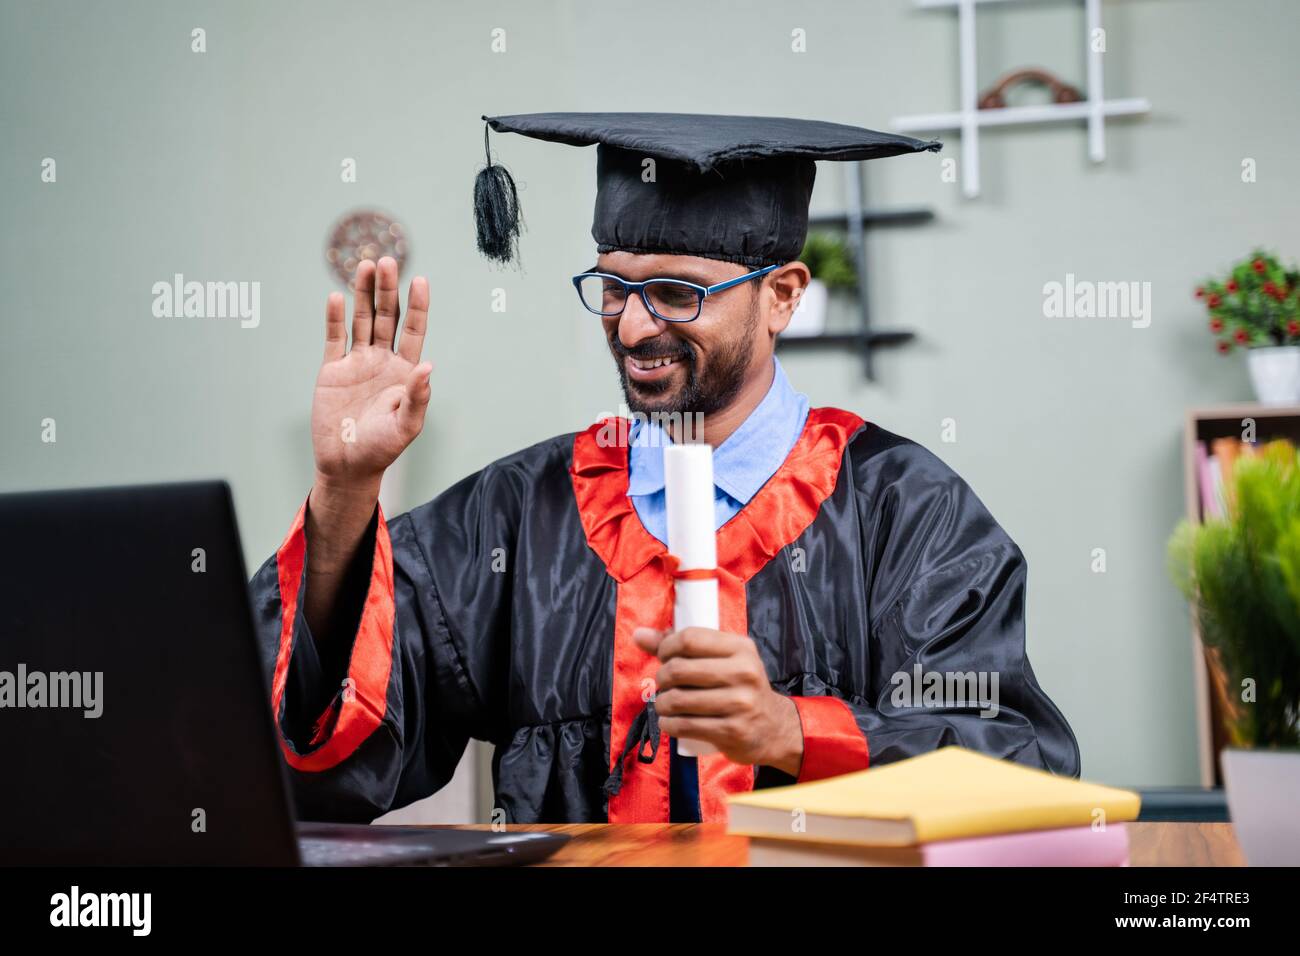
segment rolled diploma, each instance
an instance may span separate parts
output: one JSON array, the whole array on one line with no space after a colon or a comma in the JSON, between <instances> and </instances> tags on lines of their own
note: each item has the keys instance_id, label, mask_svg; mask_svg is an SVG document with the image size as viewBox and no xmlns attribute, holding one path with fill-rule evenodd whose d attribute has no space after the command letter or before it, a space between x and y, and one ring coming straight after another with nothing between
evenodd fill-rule
<instances>
[{"instance_id":1,"label":"rolled diploma","mask_svg":"<svg viewBox=\"0 0 1300 956\"><path fill-rule=\"evenodd\" d=\"M707 443L671 444L663 449L668 541L668 551L678 559L678 569L716 569L717 563L714 505L712 449ZM674 585L674 631L693 626L719 629L718 582L713 579L700 580L675 580ZM684 756L702 756L718 752L714 746L706 742L678 739L677 752Z\"/></svg>"}]
</instances>

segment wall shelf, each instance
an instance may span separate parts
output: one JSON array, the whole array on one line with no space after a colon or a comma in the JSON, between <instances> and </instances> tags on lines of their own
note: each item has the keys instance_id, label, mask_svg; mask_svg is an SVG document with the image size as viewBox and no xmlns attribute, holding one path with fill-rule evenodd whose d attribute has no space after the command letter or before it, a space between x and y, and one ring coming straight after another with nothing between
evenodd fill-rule
<instances>
[{"instance_id":1,"label":"wall shelf","mask_svg":"<svg viewBox=\"0 0 1300 956\"><path fill-rule=\"evenodd\" d=\"M918 224L934 220L933 210L921 207L904 207L892 210L863 210L859 218L863 225L897 225ZM811 227L837 227L844 228L848 226L850 216L848 212L811 215L809 222Z\"/></svg>"},{"instance_id":2,"label":"wall shelf","mask_svg":"<svg viewBox=\"0 0 1300 956\"><path fill-rule=\"evenodd\" d=\"M1060 104L1056 103L978 110L974 118L975 125L979 128L1016 125L1040 125L1089 119L1094 111L1094 105L1086 102ZM939 131L961 131L965 118L959 111L894 118L893 125L899 132ZM1103 117L1141 115L1150 111L1150 102L1141 98L1102 101L1099 111Z\"/></svg>"},{"instance_id":3,"label":"wall shelf","mask_svg":"<svg viewBox=\"0 0 1300 956\"><path fill-rule=\"evenodd\" d=\"M788 349L855 346L868 348L877 346L901 344L915 338L915 332L901 331L878 331L870 332L865 335L861 333L828 333L804 336L794 336L780 340L781 347Z\"/></svg>"},{"instance_id":4,"label":"wall shelf","mask_svg":"<svg viewBox=\"0 0 1300 956\"><path fill-rule=\"evenodd\" d=\"M900 132L957 132L961 138L961 169L963 193L968 199L980 195L979 130L990 127L1040 125L1064 122L1083 122L1087 124L1089 159L1096 164L1105 161L1105 120L1110 117L1134 116L1149 113L1150 102L1142 98L1106 100L1104 96L1103 55L1090 40L1100 31L1104 35L1101 24L1101 0L1085 0L1086 99L1082 102L1023 106L981 110L978 105L975 11L979 5L1025 3L1029 0L914 0L920 8L956 10L958 15L960 94L960 108L956 111L895 117L891 125ZM1037 0L1041 2L1066 2L1062 0Z\"/></svg>"},{"instance_id":5,"label":"wall shelf","mask_svg":"<svg viewBox=\"0 0 1300 956\"><path fill-rule=\"evenodd\" d=\"M933 210L915 206L890 209L870 209L865 206L865 189L862 163L845 163L845 179L848 202L844 211L810 215L809 222L810 228L846 230L849 248L857 278L858 327L851 331L799 336L778 336L777 345L780 350L808 350L820 348L849 348L858 351L862 359L866 380L874 380L873 351L878 347L899 345L915 339L915 333L904 330L873 330L867 276L866 235L868 227L912 225L925 223L934 220Z\"/></svg>"}]
</instances>

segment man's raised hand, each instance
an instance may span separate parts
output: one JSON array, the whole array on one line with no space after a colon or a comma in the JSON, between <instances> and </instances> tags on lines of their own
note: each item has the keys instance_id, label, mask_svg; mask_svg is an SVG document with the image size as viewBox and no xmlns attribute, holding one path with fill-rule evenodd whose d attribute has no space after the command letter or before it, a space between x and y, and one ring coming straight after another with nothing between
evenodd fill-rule
<instances>
[{"instance_id":1,"label":"man's raised hand","mask_svg":"<svg viewBox=\"0 0 1300 956\"><path fill-rule=\"evenodd\" d=\"M356 270L351 349L345 322L345 295L331 293L327 301L324 359L318 375L313 399L311 429L318 484L376 493L382 473L421 432L431 392L429 381L432 364L420 361L429 307L429 285L424 277L413 278L409 287L405 321L398 340L400 311L397 262L386 256L376 264L365 259Z\"/></svg>"}]
</instances>

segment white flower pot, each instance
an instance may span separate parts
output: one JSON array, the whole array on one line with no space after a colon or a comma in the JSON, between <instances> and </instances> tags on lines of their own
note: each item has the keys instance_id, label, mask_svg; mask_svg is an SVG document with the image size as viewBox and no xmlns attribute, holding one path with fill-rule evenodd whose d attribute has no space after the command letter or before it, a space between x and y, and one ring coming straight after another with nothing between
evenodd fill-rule
<instances>
[{"instance_id":1,"label":"white flower pot","mask_svg":"<svg viewBox=\"0 0 1300 956\"><path fill-rule=\"evenodd\" d=\"M1221 760L1230 814L1238 842L1250 866L1300 866L1300 812L1297 808L1300 791L1300 750L1284 751L1227 749L1222 752Z\"/></svg>"},{"instance_id":2,"label":"white flower pot","mask_svg":"<svg viewBox=\"0 0 1300 956\"><path fill-rule=\"evenodd\" d=\"M818 335L825 331L829 299L828 287L820 280L812 278L804 291L787 327L781 334L786 337L804 337Z\"/></svg>"},{"instance_id":3,"label":"white flower pot","mask_svg":"<svg viewBox=\"0 0 1300 956\"><path fill-rule=\"evenodd\" d=\"M1300 346L1278 346L1249 349L1247 353L1248 368L1253 388L1259 403L1274 405L1300 404Z\"/></svg>"}]
</instances>

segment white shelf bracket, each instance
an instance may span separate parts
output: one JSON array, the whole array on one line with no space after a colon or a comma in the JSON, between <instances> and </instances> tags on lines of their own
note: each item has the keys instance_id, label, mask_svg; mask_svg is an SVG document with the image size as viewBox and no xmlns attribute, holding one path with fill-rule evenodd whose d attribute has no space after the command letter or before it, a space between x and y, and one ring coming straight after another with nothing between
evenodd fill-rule
<instances>
[{"instance_id":1,"label":"white shelf bracket","mask_svg":"<svg viewBox=\"0 0 1300 956\"><path fill-rule=\"evenodd\" d=\"M1088 118L1089 158L1095 163L1103 163L1105 156L1103 58L1103 51L1098 48L1099 42L1104 42L1104 33L1101 24L1100 0L1085 0L1086 15L1087 87L1088 102L1091 107Z\"/></svg>"},{"instance_id":2,"label":"white shelf bracket","mask_svg":"<svg viewBox=\"0 0 1300 956\"><path fill-rule=\"evenodd\" d=\"M976 55L975 0L961 0L958 8L959 18L959 35L962 156L962 177L964 194L969 198L978 197L980 189L980 177L978 141Z\"/></svg>"}]
</instances>

